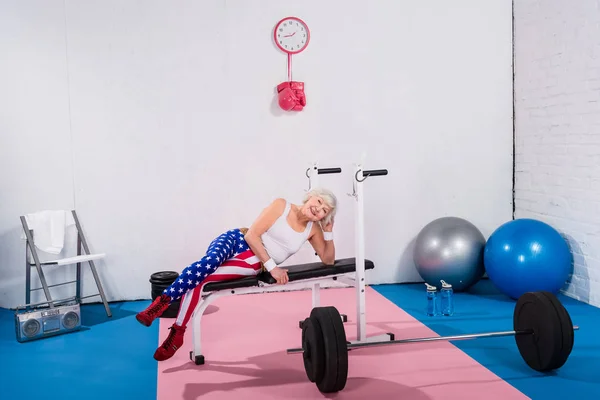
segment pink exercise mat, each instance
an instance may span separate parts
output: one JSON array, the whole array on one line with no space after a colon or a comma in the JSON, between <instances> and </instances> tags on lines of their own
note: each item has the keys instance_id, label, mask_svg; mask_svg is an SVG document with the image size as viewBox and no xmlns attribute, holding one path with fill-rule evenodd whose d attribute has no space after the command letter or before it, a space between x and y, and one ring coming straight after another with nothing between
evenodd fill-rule
<instances>
[{"instance_id":1,"label":"pink exercise mat","mask_svg":"<svg viewBox=\"0 0 600 400\"><path fill-rule=\"evenodd\" d=\"M378 399L487 399L524 399L528 398L450 343L445 341L358 349L350 352L348 381L345 389L337 394L324 395L306 378L301 354L287 355L285 349L301 347L301 331L297 324L311 312L311 291L234 296L219 299L208 308L203 318L203 353L207 362L197 367L189 358L189 352L192 348L191 322L186 333L186 342L176 355L169 360L158 363L158 400L227 399L247 400L260 399L366 399L370 397ZM368 336L391 332L396 333L396 339L438 335L373 290L368 287L366 300ZM355 289L329 289L321 291L321 305L335 305L342 314L347 314L349 321L345 323L348 340L356 338ZM159 345L168 334L168 328L174 320L161 318Z\"/></svg>"}]
</instances>

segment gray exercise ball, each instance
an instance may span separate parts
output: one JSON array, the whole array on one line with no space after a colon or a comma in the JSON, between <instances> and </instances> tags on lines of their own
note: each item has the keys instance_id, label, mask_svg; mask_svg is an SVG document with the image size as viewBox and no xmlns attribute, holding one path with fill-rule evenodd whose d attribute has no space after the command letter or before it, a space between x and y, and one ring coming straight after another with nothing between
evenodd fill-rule
<instances>
[{"instance_id":1,"label":"gray exercise ball","mask_svg":"<svg viewBox=\"0 0 600 400\"><path fill-rule=\"evenodd\" d=\"M485 272L483 257L486 240L482 233L469 221L456 217L443 217L435 220L426 225L417 236L414 249L413 258L418 272L424 281L433 286L441 288L441 279L452 285L455 291L462 291L466 290L481 279Z\"/></svg>"}]
</instances>

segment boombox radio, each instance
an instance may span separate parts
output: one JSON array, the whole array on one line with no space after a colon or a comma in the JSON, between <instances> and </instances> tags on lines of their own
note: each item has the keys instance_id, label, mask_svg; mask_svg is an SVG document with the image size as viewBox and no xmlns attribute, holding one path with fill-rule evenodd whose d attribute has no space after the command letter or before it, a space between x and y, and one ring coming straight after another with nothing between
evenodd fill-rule
<instances>
[{"instance_id":1,"label":"boombox radio","mask_svg":"<svg viewBox=\"0 0 600 400\"><path fill-rule=\"evenodd\" d=\"M62 334L80 330L81 326L80 307L78 303L69 305L59 306L52 308L47 308L19 313L15 312L15 324L17 341L24 342Z\"/></svg>"}]
</instances>

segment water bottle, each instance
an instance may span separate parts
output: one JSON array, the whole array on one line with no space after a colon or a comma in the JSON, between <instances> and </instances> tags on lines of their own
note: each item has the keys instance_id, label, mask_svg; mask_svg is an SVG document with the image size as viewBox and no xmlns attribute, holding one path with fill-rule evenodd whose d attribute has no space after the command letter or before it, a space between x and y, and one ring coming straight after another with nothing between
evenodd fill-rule
<instances>
[{"instance_id":1,"label":"water bottle","mask_svg":"<svg viewBox=\"0 0 600 400\"><path fill-rule=\"evenodd\" d=\"M452 285L448 283L441 279L442 287L440 292L441 302L441 314L445 316L449 316L453 315L454 311L453 290Z\"/></svg>"},{"instance_id":2,"label":"water bottle","mask_svg":"<svg viewBox=\"0 0 600 400\"><path fill-rule=\"evenodd\" d=\"M439 315L438 299L437 288L426 283L427 291L427 301L426 314L429 316L434 316Z\"/></svg>"}]
</instances>

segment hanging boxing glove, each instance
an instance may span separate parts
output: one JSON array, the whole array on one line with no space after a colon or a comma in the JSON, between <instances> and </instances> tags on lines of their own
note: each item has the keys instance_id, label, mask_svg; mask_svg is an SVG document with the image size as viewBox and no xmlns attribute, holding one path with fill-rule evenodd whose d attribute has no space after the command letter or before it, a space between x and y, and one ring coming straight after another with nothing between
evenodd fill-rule
<instances>
[{"instance_id":1,"label":"hanging boxing glove","mask_svg":"<svg viewBox=\"0 0 600 400\"><path fill-rule=\"evenodd\" d=\"M306 105L306 98L304 90L304 82L291 81L290 83L290 87L298 100L298 104L291 110L297 111L301 111Z\"/></svg>"},{"instance_id":2,"label":"hanging boxing glove","mask_svg":"<svg viewBox=\"0 0 600 400\"><path fill-rule=\"evenodd\" d=\"M277 86L278 98L279 106L285 111L291 111L299 104L299 100L292 89L289 81L287 81L282 83Z\"/></svg>"}]
</instances>

